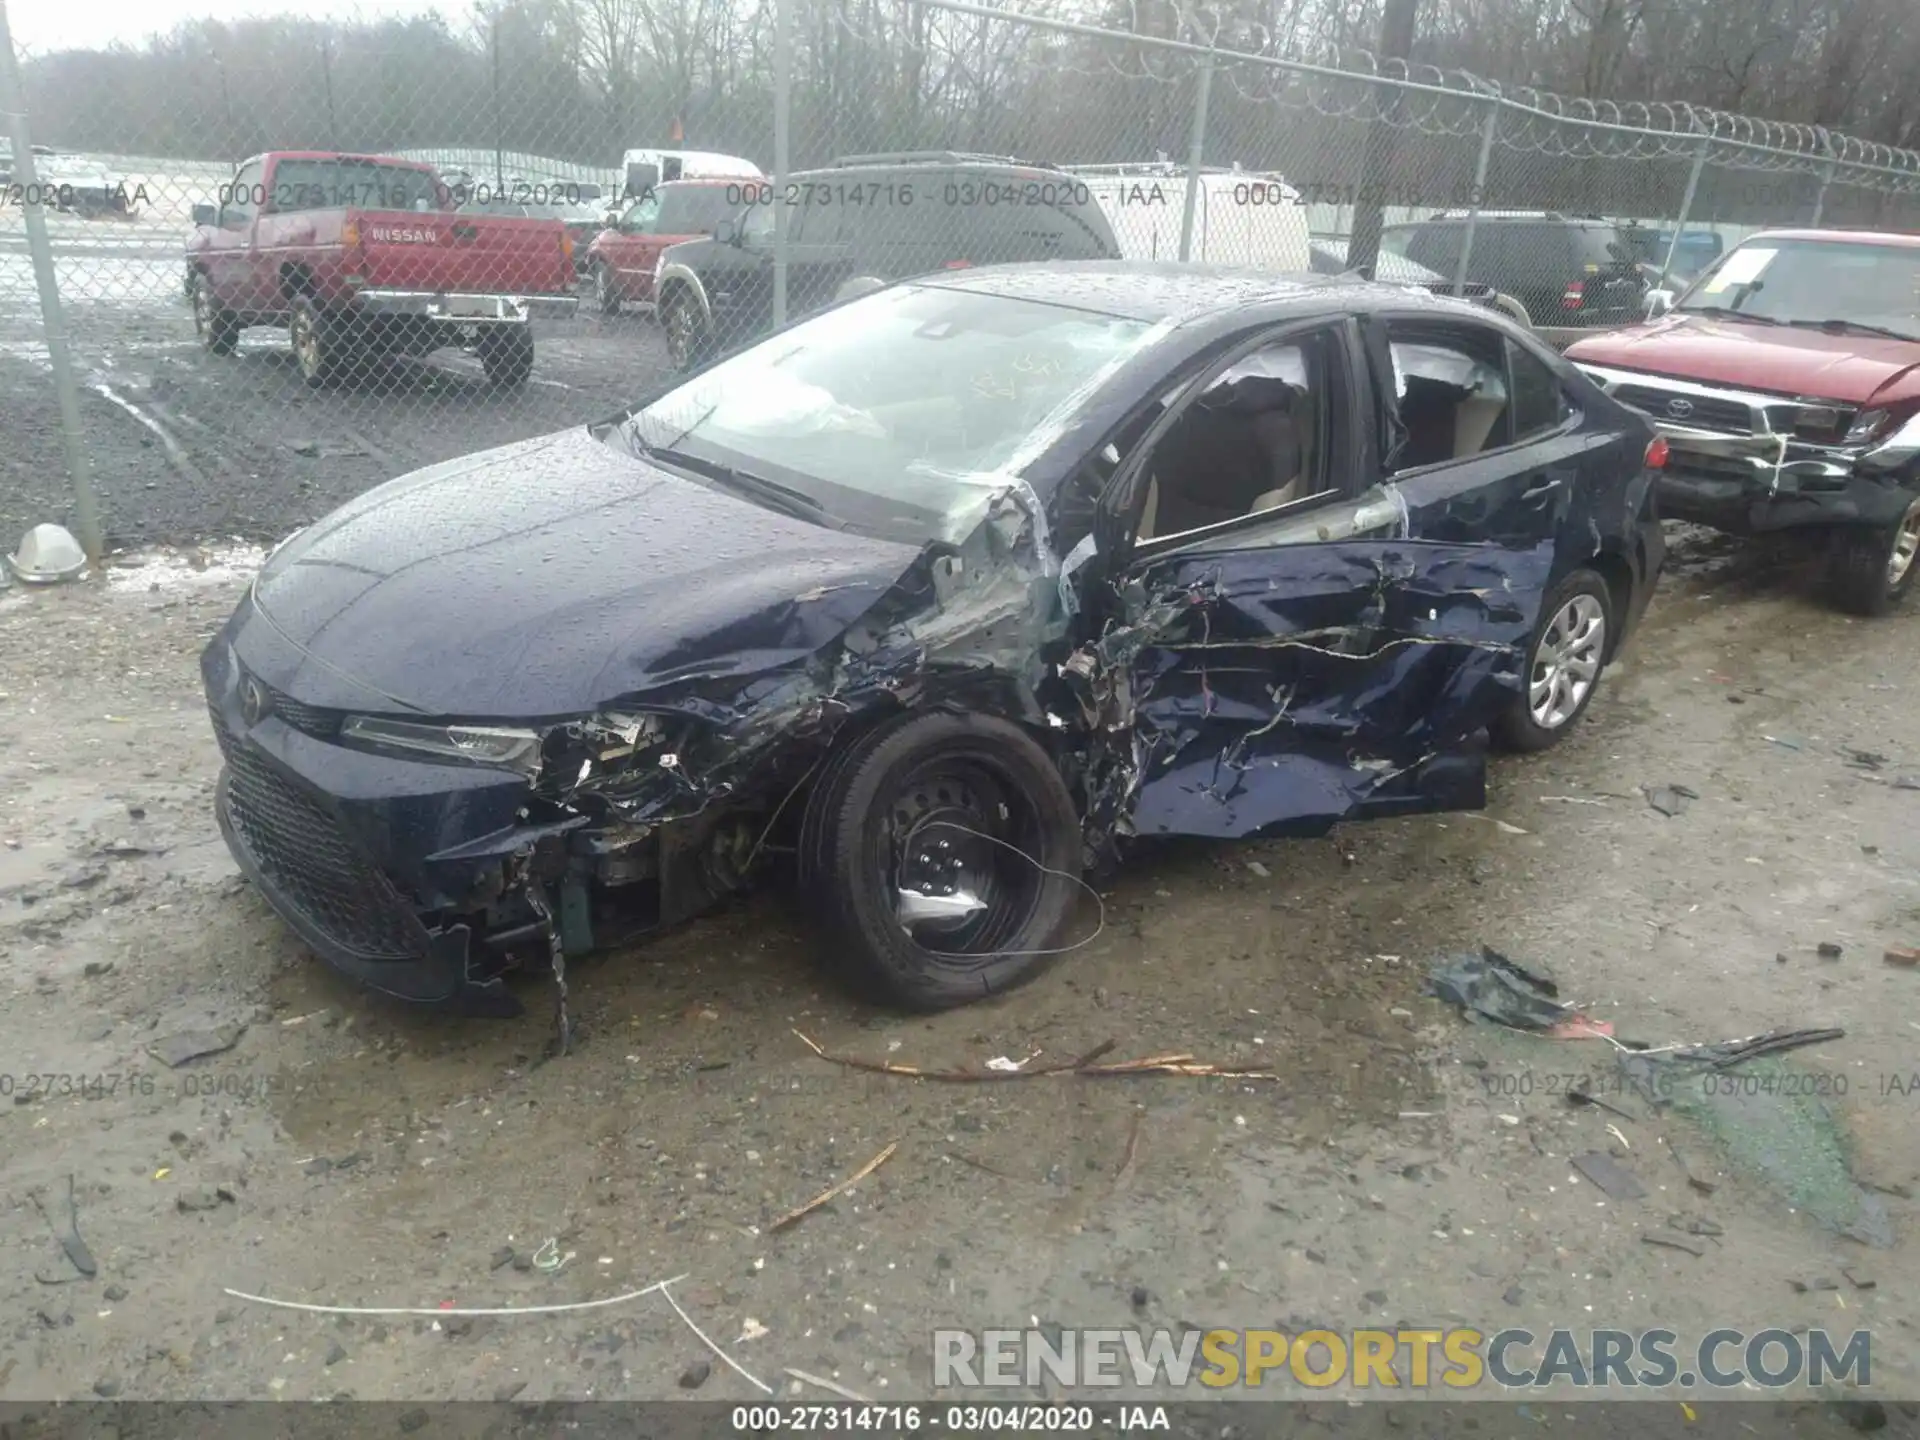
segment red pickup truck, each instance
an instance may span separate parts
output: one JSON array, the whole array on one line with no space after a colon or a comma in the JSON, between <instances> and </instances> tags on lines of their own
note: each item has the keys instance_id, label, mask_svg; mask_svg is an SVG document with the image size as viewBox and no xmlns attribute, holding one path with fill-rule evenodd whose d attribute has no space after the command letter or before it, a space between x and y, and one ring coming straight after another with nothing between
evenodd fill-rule
<instances>
[{"instance_id":1,"label":"red pickup truck","mask_svg":"<svg viewBox=\"0 0 1920 1440\"><path fill-rule=\"evenodd\" d=\"M1661 515L1741 534L1804 529L1824 537L1835 598L1856 614L1884 614L1915 588L1920 571L1920 236L1845 231L1779 231L1753 235L1720 259L1675 298L1654 292L1653 306L1666 312L1644 324L1580 339L1566 355L1615 398L1648 414L1670 445L1656 496Z\"/></svg>"},{"instance_id":2,"label":"red pickup truck","mask_svg":"<svg viewBox=\"0 0 1920 1440\"><path fill-rule=\"evenodd\" d=\"M195 230L187 246L187 288L201 342L215 354L229 354L246 325L286 325L297 366L309 385L347 377L378 355L423 354L452 344L472 350L495 385L524 384L535 358L530 318L575 311L573 241L560 221L456 213L454 195L430 166L398 159L332 152L274 151L244 161L213 204L194 206Z\"/></svg>"}]
</instances>

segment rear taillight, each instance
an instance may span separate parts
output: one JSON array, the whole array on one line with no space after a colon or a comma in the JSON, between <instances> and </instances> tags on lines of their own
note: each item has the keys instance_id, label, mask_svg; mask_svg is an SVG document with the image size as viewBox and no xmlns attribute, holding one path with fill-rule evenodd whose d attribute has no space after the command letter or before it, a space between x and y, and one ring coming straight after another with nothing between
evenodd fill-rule
<instances>
[{"instance_id":1,"label":"rear taillight","mask_svg":"<svg viewBox=\"0 0 1920 1440\"><path fill-rule=\"evenodd\" d=\"M1563 309L1576 310L1580 308L1584 302L1584 282L1580 280L1575 280L1568 283L1563 293L1562 300Z\"/></svg>"},{"instance_id":2,"label":"rear taillight","mask_svg":"<svg viewBox=\"0 0 1920 1440\"><path fill-rule=\"evenodd\" d=\"M1669 442L1664 435L1656 435L1648 444L1645 451L1644 462L1646 468L1656 470L1665 469L1669 456Z\"/></svg>"},{"instance_id":3,"label":"rear taillight","mask_svg":"<svg viewBox=\"0 0 1920 1440\"><path fill-rule=\"evenodd\" d=\"M563 256L568 263L572 262L574 256L575 244L573 236L568 232L563 230L561 236Z\"/></svg>"},{"instance_id":4,"label":"rear taillight","mask_svg":"<svg viewBox=\"0 0 1920 1440\"><path fill-rule=\"evenodd\" d=\"M341 232L341 243L345 246L356 246L359 242L359 232L357 219L350 216L344 221Z\"/></svg>"}]
</instances>

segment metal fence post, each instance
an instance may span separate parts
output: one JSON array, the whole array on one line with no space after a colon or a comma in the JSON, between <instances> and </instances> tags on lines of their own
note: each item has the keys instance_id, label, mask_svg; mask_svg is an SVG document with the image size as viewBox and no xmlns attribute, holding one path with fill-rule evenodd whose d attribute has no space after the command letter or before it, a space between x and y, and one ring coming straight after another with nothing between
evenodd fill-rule
<instances>
[{"instance_id":1,"label":"metal fence post","mask_svg":"<svg viewBox=\"0 0 1920 1440\"><path fill-rule=\"evenodd\" d=\"M1656 288L1664 288L1678 252L1697 192L1704 166L1711 148L1712 139L1710 134L1703 134L1693 160L1676 221L1673 236L1664 255Z\"/></svg>"},{"instance_id":2,"label":"metal fence post","mask_svg":"<svg viewBox=\"0 0 1920 1440\"><path fill-rule=\"evenodd\" d=\"M83 432L77 388L64 325L51 247L31 143L23 86L11 36L5 0L0 0L0 111L6 114L13 152L13 181L20 195L28 245L39 298L74 501L78 537L93 569L97 572L102 562L103 540Z\"/></svg>"},{"instance_id":3,"label":"metal fence post","mask_svg":"<svg viewBox=\"0 0 1920 1440\"><path fill-rule=\"evenodd\" d=\"M788 302L787 211L785 196L789 166L792 46L791 0L775 0L774 75L774 252L772 310L774 327L786 324Z\"/></svg>"},{"instance_id":4,"label":"metal fence post","mask_svg":"<svg viewBox=\"0 0 1920 1440\"><path fill-rule=\"evenodd\" d=\"M1822 147L1829 157L1821 172L1809 226L1817 229L1821 224L1828 189L1835 178L1836 168L1834 150L1829 132L1823 128L1820 132Z\"/></svg>"},{"instance_id":5,"label":"metal fence post","mask_svg":"<svg viewBox=\"0 0 1920 1440\"><path fill-rule=\"evenodd\" d=\"M1454 294L1464 294L1474 242L1478 215L1484 204L1491 157L1497 131L1500 112L1500 101L1498 95L1489 98L1489 110L1483 128L1460 254L1454 278Z\"/></svg>"},{"instance_id":6,"label":"metal fence post","mask_svg":"<svg viewBox=\"0 0 1920 1440\"><path fill-rule=\"evenodd\" d=\"M1184 201L1179 257L1183 263L1191 259L1191 245L1196 212L1201 192L1201 171L1208 120L1211 84L1214 64L1210 50L1200 68L1191 133L1187 180Z\"/></svg>"}]
</instances>

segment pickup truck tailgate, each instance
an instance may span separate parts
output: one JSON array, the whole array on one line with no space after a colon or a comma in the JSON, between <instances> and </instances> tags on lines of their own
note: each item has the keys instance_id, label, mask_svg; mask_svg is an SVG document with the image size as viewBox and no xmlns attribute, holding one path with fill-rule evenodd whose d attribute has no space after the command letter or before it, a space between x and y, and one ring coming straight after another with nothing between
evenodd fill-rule
<instances>
[{"instance_id":1,"label":"pickup truck tailgate","mask_svg":"<svg viewBox=\"0 0 1920 1440\"><path fill-rule=\"evenodd\" d=\"M418 291L527 295L571 293L575 280L564 224L554 220L442 212L352 211L348 234L357 236L358 271L366 288Z\"/></svg>"}]
</instances>

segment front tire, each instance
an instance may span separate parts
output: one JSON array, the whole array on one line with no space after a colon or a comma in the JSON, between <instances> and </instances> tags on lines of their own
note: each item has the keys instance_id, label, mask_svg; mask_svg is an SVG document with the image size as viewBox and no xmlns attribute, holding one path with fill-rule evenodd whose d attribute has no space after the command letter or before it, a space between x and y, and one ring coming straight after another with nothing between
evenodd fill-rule
<instances>
[{"instance_id":1,"label":"front tire","mask_svg":"<svg viewBox=\"0 0 1920 1440\"><path fill-rule=\"evenodd\" d=\"M1873 529L1847 529L1836 534L1830 569L1830 582L1836 603L1852 614L1875 618L1890 613L1914 587L1920 571L1920 497L1916 497L1894 525Z\"/></svg>"},{"instance_id":2,"label":"front tire","mask_svg":"<svg viewBox=\"0 0 1920 1440\"><path fill-rule=\"evenodd\" d=\"M708 340L698 308L684 292L675 291L662 304L660 319L671 364L678 371L687 371L697 367L708 348Z\"/></svg>"},{"instance_id":3,"label":"front tire","mask_svg":"<svg viewBox=\"0 0 1920 1440\"><path fill-rule=\"evenodd\" d=\"M603 262L596 260L593 265L593 279L596 302L601 313L609 317L619 314L622 302L616 278L610 266Z\"/></svg>"},{"instance_id":4,"label":"front tire","mask_svg":"<svg viewBox=\"0 0 1920 1440\"><path fill-rule=\"evenodd\" d=\"M855 739L824 767L803 820L800 855L802 891L817 895L834 940L833 965L852 985L888 1003L916 1011L936 1011L975 1001L1031 978L1050 957L1075 909L1083 860L1079 819L1071 796L1051 757L1019 727L993 716L942 712L914 713L888 721Z\"/></svg>"},{"instance_id":5,"label":"front tire","mask_svg":"<svg viewBox=\"0 0 1920 1440\"><path fill-rule=\"evenodd\" d=\"M1570 574L1548 594L1528 647L1521 692L1492 726L1492 738L1500 748L1521 754L1542 751L1559 742L1575 725L1591 701L1610 650L1615 622L1613 596L1603 576L1582 568Z\"/></svg>"},{"instance_id":6,"label":"front tire","mask_svg":"<svg viewBox=\"0 0 1920 1440\"><path fill-rule=\"evenodd\" d=\"M187 285L197 335L203 347L210 353L221 356L231 355L237 345L240 328L236 314L219 306L213 294L209 278L198 270L189 273Z\"/></svg>"}]
</instances>

